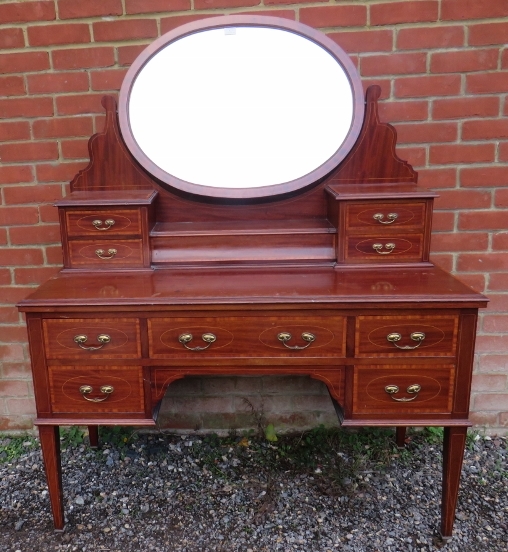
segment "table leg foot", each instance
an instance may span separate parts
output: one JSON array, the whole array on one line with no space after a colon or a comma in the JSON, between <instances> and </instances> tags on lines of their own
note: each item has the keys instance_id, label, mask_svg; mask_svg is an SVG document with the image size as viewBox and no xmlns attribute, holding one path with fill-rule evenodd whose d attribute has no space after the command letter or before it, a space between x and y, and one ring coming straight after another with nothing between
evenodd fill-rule
<instances>
[{"instance_id":1,"label":"table leg foot","mask_svg":"<svg viewBox=\"0 0 508 552\"><path fill-rule=\"evenodd\" d=\"M98 431L99 427L96 425L92 425L94 426L88 426L88 433L90 445L93 448L98 448Z\"/></svg>"},{"instance_id":2,"label":"table leg foot","mask_svg":"<svg viewBox=\"0 0 508 552\"><path fill-rule=\"evenodd\" d=\"M440 533L443 539L450 539L452 535L457 501L467 432L467 427L463 426L457 427L445 427L444 431L443 452L443 469L442 492L441 519L441 529Z\"/></svg>"},{"instance_id":3,"label":"table leg foot","mask_svg":"<svg viewBox=\"0 0 508 552\"><path fill-rule=\"evenodd\" d=\"M63 531L65 526L63 504L63 496L61 472L60 443L59 426L38 426L39 434L48 487L51 506L54 522L55 529Z\"/></svg>"},{"instance_id":4,"label":"table leg foot","mask_svg":"<svg viewBox=\"0 0 508 552\"><path fill-rule=\"evenodd\" d=\"M397 447L402 448L406 447L405 446L406 432L406 427L404 426L397 426L396 429L396 443Z\"/></svg>"}]
</instances>

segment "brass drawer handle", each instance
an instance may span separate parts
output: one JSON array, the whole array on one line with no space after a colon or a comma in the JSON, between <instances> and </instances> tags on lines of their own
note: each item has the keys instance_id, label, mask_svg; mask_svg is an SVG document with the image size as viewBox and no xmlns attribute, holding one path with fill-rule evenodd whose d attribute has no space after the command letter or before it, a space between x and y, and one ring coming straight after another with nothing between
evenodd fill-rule
<instances>
[{"instance_id":1,"label":"brass drawer handle","mask_svg":"<svg viewBox=\"0 0 508 552\"><path fill-rule=\"evenodd\" d=\"M401 402L408 402L412 401L417 398L417 394L421 391L421 385L417 384L412 384L407 387L406 392L415 396L411 397L406 397L398 398L393 395L399 392L399 387L396 385L389 385L385 386L385 392L389 394L394 401Z\"/></svg>"},{"instance_id":2,"label":"brass drawer handle","mask_svg":"<svg viewBox=\"0 0 508 552\"><path fill-rule=\"evenodd\" d=\"M382 224L392 224L398 218L398 214L396 213L389 213L387 216L387 220L382 220L384 219L384 215L380 213L377 213L373 215L373 219Z\"/></svg>"},{"instance_id":3,"label":"brass drawer handle","mask_svg":"<svg viewBox=\"0 0 508 552\"><path fill-rule=\"evenodd\" d=\"M110 335L104 334L99 334L97 337L97 341L101 344L97 346L87 346L83 345L87 342L88 337L84 334L79 334L74 337L74 341L78 346L84 350L92 351L99 350L111 341Z\"/></svg>"},{"instance_id":4,"label":"brass drawer handle","mask_svg":"<svg viewBox=\"0 0 508 552\"><path fill-rule=\"evenodd\" d=\"M101 402L107 399L109 395L113 394L114 387L110 385L104 385L100 387L100 392L106 396L102 397L98 397L92 398L85 396L93 392L92 386L88 385L84 385L79 388L79 390L82 396L85 400L96 403Z\"/></svg>"},{"instance_id":5,"label":"brass drawer handle","mask_svg":"<svg viewBox=\"0 0 508 552\"><path fill-rule=\"evenodd\" d=\"M401 340L402 337L400 333L391 333L386 336L386 339L391 343L398 348L402 350L412 350L418 348L422 343L426 336L423 332L414 332L410 334L410 338L418 343L414 346L408 346L410 345L401 346L396 343Z\"/></svg>"},{"instance_id":6,"label":"brass drawer handle","mask_svg":"<svg viewBox=\"0 0 508 552\"><path fill-rule=\"evenodd\" d=\"M108 249L107 253L107 255L104 249L97 249L95 252L98 257L104 260L112 259L117 253L117 249L112 248Z\"/></svg>"},{"instance_id":7,"label":"brass drawer handle","mask_svg":"<svg viewBox=\"0 0 508 552\"><path fill-rule=\"evenodd\" d=\"M307 344L303 346L293 345L295 346L288 345L288 341L292 340L292 335L288 332L282 332L277 335L278 340L281 341L284 346L289 349L296 350L301 350L305 349L311 345L315 340L315 335L309 332L303 332L301 335L302 340L307 342Z\"/></svg>"},{"instance_id":8,"label":"brass drawer handle","mask_svg":"<svg viewBox=\"0 0 508 552\"><path fill-rule=\"evenodd\" d=\"M107 219L103 222L102 220L98 219L92 221L92 223L96 230L103 231L109 230L115 223L115 219Z\"/></svg>"},{"instance_id":9,"label":"brass drawer handle","mask_svg":"<svg viewBox=\"0 0 508 552\"><path fill-rule=\"evenodd\" d=\"M387 255L393 252L396 246L394 243L390 242L383 245L384 244L377 243L373 244L372 247L377 253L383 255ZM387 251L383 251L383 247L387 249Z\"/></svg>"},{"instance_id":10,"label":"brass drawer handle","mask_svg":"<svg viewBox=\"0 0 508 552\"><path fill-rule=\"evenodd\" d=\"M208 345L204 346L189 347L188 345L193 339L193 335L189 333L185 333L180 335L178 339L181 344L187 349L193 351L202 351L208 349L211 345L211 344L215 342L217 338L213 333L206 333L202 334L201 339Z\"/></svg>"}]
</instances>

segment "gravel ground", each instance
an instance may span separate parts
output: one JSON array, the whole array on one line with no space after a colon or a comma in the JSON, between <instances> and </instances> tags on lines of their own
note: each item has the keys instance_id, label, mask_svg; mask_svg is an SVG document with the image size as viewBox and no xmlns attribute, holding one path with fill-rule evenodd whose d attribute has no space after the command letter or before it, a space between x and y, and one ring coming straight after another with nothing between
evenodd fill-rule
<instances>
[{"instance_id":1,"label":"gravel ground","mask_svg":"<svg viewBox=\"0 0 508 552\"><path fill-rule=\"evenodd\" d=\"M78 442L76 433L68 433L62 444L63 481L67 522L65 533L53 532L46 484L38 442L25 441L18 459L6 461L5 452L0 455L0 552L77 551L182 551L303 552L352 551L421 552L440 549L446 552L508 551L508 459L506 438L477 437L468 440L454 538L443 546L436 533L440 514L441 453L439 434L419 432L409 437L406 449L400 451L392 445L393 437L385 432L326 432L322 429L304 435L280 438L273 443L253 437L188 435L104 433L102 448L96 451ZM9 439L2 438L0 444L8 445Z\"/></svg>"}]
</instances>

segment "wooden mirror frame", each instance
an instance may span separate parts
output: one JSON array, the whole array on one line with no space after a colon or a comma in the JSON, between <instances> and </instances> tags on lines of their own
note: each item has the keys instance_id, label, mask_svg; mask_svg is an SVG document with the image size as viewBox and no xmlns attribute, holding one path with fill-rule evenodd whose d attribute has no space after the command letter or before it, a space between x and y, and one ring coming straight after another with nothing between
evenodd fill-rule
<instances>
[{"instance_id":1,"label":"wooden mirror frame","mask_svg":"<svg viewBox=\"0 0 508 552\"><path fill-rule=\"evenodd\" d=\"M189 23L171 31L162 36L145 49L132 64L122 84L119 100L119 121L123 138L129 150L138 162L165 187L200 196L228 199L264 198L288 194L312 186L336 168L354 146L362 128L364 113L364 96L362 84L355 66L347 54L334 42L321 32L300 23L276 17L245 15L235 15L210 18ZM296 179L278 184L253 188L235 188L215 187L192 183L178 178L162 169L151 160L140 147L134 137L129 120L129 99L135 80L145 65L162 49L177 40L200 31L235 26L267 27L292 32L309 40L320 46L335 58L349 80L352 92L353 114L348 134L340 146L328 160L310 172Z\"/></svg>"}]
</instances>

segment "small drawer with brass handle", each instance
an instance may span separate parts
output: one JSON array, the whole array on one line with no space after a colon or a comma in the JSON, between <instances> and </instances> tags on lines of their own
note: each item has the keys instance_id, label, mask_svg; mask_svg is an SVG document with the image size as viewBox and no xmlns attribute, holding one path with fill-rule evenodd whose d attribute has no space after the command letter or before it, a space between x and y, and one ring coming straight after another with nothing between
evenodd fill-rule
<instances>
[{"instance_id":1,"label":"small drawer with brass handle","mask_svg":"<svg viewBox=\"0 0 508 552\"><path fill-rule=\"evenodd\" d=\"M448 414L452 408L455 368L451 363L446 365L437 365L430 370L422 371L422 366L412 365L401 365L355 366L354 373L354 385L353 412L360 414L386 413L391 415L395 413L437 413Z\"/></svg>"},{"instance_id":2,"label":"small drawer with brass handle","mask_svg":"<svg viewBox=\"0 0 508 552\"><path fill-rule=\"evenodd\" d=\"M93 318L89 319L43 319L43 326L46 355L47 359L96 359L100 358L117 359L133 359L141 357L139 320L135 318Z\"/></svg>"},{"instance_id":3,"label":"small drawer with brass handle","mask_svg":"<svg viewBox=\"0 0 508 552\"><path fill-rule=\"evenodd\" d=\"M422 249L423 235L419 234L408 234L403 237L395 235L388 237L375 236L371 237L367 236L354 235L347 237L346 260L353 262L400 262L419 261L422 257Z\"/></svg>"},{"instance_id":4,"label":"small drawer with brass handle","mask_svg":"<svg viewBox=\"0 0 508 552\"><path fill-rule=\"evenodd\" d=\"M73 240L68 242L70 264L72 268L95 268L99 267L124 268L128 268L143 267L144 258L142 244L142 240Z\"/></svg>"},{"instance_id":5,"label":"small drawer with brass handle","mask_svg":"<svg viewBox=\"0 0 508 552\"><path fill-rule=\"evenodd\" d=\"M212 344L216 342L217 338L213 333L202 333L201 337L202 341L207 344L204 346L198 345L192 347L188 345L193 341L193 335L190 333L184 333L178 336L178 341L187 349L193 351L203 351L209 348Z\"/></svg>"},{"instance_id":6,"label":"small drawer with brass handle","mask_svg":"<svg viewBox=\"0 0 508 552\"><path fill-rule=\"evenodd\" d=\"M81 237L97 235L100 231L117 236L140 236L142 231L140 211L137 209L120 209L98 210L66 209L65 216L68 237Z\"/></svg>"},{"instance_id":7,"label":"small drawer with brass handle","mask_svg":"<svg viewBox=\"0 0 508 552\"><path fill-rule=\"evenodd\" d=\"M48 370L53 413L90 413L94 412L125 413L130 412L138 415L144 411L144 390L142 374L142 368L138 366L50 366Z\"/></svg>"},{"instance_id":8,"label":"small drawer with brass handle","mask_svg":"<svg viewBox=\"0 0 508 552\"><path fill-rule=\"evenodd\" d=\"M459 315L420 315L358 316L356 320L355 357L388 357L411 356L426 356L453 357L456 353Z\"/></svg>"},{"instance_id":9,"label":"small drawer with brass handle","mask_svg":"<svg viewBox=\"0 0 508 552\"><path fill-rule=\"evenodd\" d=\"M423 229L425 219L426 207L426 203L421 201L394 203L386 202L367 201L363 202L350 202L346 207L346 226L348 230L356 231L364 231L375 227L380 228L383 226L387 228L397 228L402 227L407 230L419 230Z\"/></svg>"}]
</instances>

